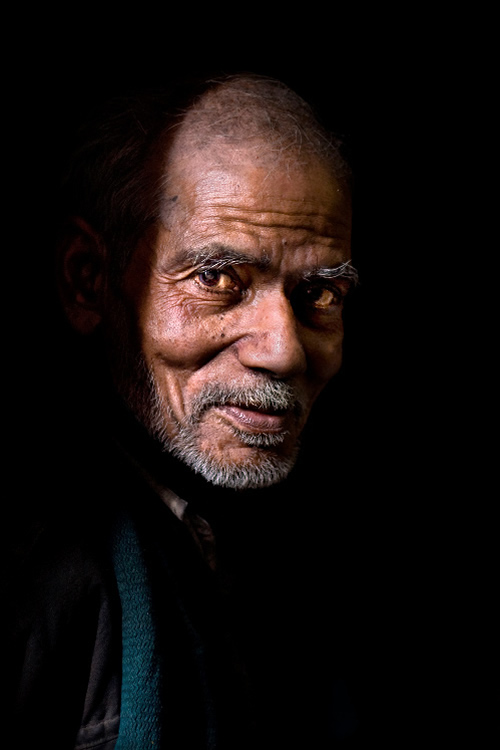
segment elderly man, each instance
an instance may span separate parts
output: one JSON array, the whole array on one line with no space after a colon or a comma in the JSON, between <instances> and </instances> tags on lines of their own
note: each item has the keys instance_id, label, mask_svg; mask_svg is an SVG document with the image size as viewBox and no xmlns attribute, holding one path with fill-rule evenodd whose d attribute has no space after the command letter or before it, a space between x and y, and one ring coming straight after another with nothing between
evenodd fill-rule
<instances>
[{"instance_id":1,"label":"elderly man","mask_svg":"<svg viewBox=\"0 0 500 750\"><path fill-rule=\"evenodd\" d=\"M199 88L120 101L86 130L71 162L64 185L67 217L59 250L59 287L66 318L92 349L92 362L81 385L91 393L76 423L85 438L69 452L56 510L34 532L18 587L25 594L16 608L17 708L29 745L74 748L245 748L282 747L288 732L272 724L273 710L261 700L252 665L252 637L234 613L238 592L238 565L231 567L238 538L235 528L224 538L224 512L249 490L260 492L285 480L297 460L300 438L316 399L342 365L343 303L357 276L350 262L351 215L349 170L334 139L325 132L300 98L277 81L246 75L204 82ZM291 728L296 718L290 705L288 719Z\"/></svg>"}]
</instances>

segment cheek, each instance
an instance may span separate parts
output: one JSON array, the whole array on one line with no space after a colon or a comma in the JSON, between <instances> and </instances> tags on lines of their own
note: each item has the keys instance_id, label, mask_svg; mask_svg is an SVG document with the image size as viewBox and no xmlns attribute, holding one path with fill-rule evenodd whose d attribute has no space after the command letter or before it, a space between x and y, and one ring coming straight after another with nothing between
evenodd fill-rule
<instances>
[{"instance_id":1,"label":"cheek","mask_svg":"<svg viewBox=\"0 0 500 750\"><path fill-rule=\"evenodd\" d=\"M153 300L148 310L141 315L141 336L144 354L148 360L160 359L171 366L190 370L195 369L215 353L224 343L224 316L212 314L201 306L187 303L180 295L171 294L169 298L155 304Z\"/></svg>"},{"instance_id":2,"label":"cheek","mask_svg":"<svg viewBox=\"0 0 500 750\"><path fill-rule=\"evenodd\" d=\"M170 303L150 307L149 314L141 316L140 331L142 353L153 374L157 389L177 420L182 420L189 411L189 403L196 390L198 379L197 374L224 346L224 340L221 336L222 324L216 315L206 319L187 305Z\"/></svg>"},{"instance_id":3,"label":"cheek","mask_svg":"<svg viewBox=\"0 0 500 750\"><path fill-rule=\"evenodd\" d=\"M341 366L342 362L343 328L340 325L334 332L319 335L315 334L311 334L306 344L308 353L309 368L312 377L320 390L337 374Z\"/></svg>"}]
</instances>

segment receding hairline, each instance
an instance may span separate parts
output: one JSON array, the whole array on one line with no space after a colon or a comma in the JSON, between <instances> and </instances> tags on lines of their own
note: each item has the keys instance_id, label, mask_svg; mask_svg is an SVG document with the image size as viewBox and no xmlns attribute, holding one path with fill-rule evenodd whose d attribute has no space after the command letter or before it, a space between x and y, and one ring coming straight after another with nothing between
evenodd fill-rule
<instances>
[{"instance_id":1,"label":"receding hairline","mask_svg":"<svg viewBox=\"0 0 500 750\"><path fill-rule=\"evenodd\" d=\"M110 266L114 277L119 278L127 264L139 238L164 215L172 155L181 134L190 133L184 142L192 153L199 153L209 145L219 144L221 157L239 145L252 150L252 158L266 160L274 167L278 156L288 168L315 156L340 183L347 196L351 191L351 171L340 140L322 125L309 105L287 85L277 80L249 73L175 82L159 89L133 92L113 98L93 111L76 134L61 180L60 205L62 217L82 216L103 238L109 249Z\"/></svg>"},{"instance_id":2,"label":"receding hairline","mask_svg":"<svg viewBox=\"0 0 500 750\"><path fill-rule=\"evenodd\" d=\"M253 151L256 160L271 160L292 163L314 160L321 161L330 169L335 177L345 183L350 182L350 169L340 150L340 142L320 122L309 104L285 84L275 79L245 74L226 77L221 80L214 80L200 96L192 102L179 118L174 128L165 132L166 153L173 158L180 152L186 154L198 153L208 150L214 155L219 148L222 157L228 147L243 148L247 151Z\"/></svg>"}]
</instances>

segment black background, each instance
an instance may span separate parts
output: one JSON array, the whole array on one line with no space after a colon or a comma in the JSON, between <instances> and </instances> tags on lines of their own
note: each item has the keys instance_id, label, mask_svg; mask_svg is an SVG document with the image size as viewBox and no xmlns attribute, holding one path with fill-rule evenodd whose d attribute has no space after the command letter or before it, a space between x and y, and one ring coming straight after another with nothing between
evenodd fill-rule
<instances>
[{"instance_id":1,"label":"black background","mask_svg":"<svg viewBox=\"0 0 500 750\"><path fill-rule=\"evenodd\" d=\"M356 530L355 563L362 579L365 621L357 624L365 655L364 685L373 698L381 739L400 736L405 747L417 734L431 740L438 721L442 738L489 730L498 714L495 603L498 591L494 499L497 487L490 467L495 457L488 426L493 419L488 391L492 338L487 327L492 292L487 282L493 251L485 220L489 210L487 179L493 149L487 136L490 114L488 19L458 19L341 11L334 6L329 12L308 8L272 19L264 8L163 13L134 9L113 17L86 8L9 20L3 33L13 41L4 68L4 290L5 294L6 408L12 455L7 468L22 496L22 470L57 424L57 395L65 353L53 287L52 244L55 231L55 194L59 169L70 134L90 107L111 95L140 85L157 85L181 73L248 70L281 78L309 100L348 144L355 170L354 261L361 273L361 284L347 319L346 366L338 385L326 395L322 412L311 425L316 447L304 458L314 513L331 525L339 520L339 503Z\"/></svg>"}]
</instances>

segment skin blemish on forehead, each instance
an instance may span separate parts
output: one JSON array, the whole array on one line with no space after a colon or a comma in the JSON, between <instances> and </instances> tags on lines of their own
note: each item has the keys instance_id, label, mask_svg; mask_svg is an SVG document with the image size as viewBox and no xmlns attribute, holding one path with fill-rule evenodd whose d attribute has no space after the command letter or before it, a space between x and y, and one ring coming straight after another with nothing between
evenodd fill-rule
<instances>
[{"instance_id":1,"label":"skin blemish on forehead","mask_svg":"<svg viewBox=\"0 0 500 750\"><path fill-rule=\"evenodd\" d=\"M164 222L165 226L169 226L174 208L178 200L179 196L177 193L176 195L170 196L165 197L163 201L162 214L162 221Z\"/></svg>"}]
</instances>

